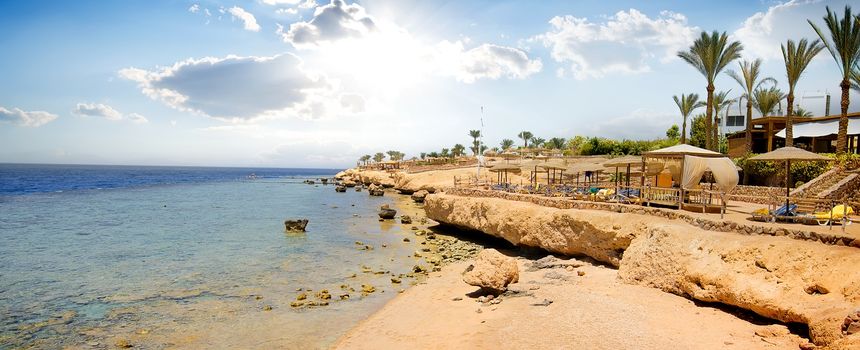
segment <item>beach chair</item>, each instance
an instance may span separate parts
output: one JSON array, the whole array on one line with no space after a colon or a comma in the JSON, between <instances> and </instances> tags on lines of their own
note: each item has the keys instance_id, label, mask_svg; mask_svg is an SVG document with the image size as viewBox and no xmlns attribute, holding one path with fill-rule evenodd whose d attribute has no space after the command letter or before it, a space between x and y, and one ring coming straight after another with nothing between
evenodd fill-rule
<instances>
[{"instance_id":1,"label":"beach chair","mask_svg":"<svg viewBox=\"0 0 860 350\"><path fill-rule=\"evenodd\" d=\"M843 218L845 218L845 226L849 225L854 221L850 219L850 215L854 214L854 211L852 207L839 204L834 207L829 211L818 212L805 216L810 221L817 222L820 226L825 226L832 223L835 224L843 222Z\"/></svg>"},{"instance_id":2,"label":"beach chair","mask_svg":"<svg viewBox=\"0 0 860 350\"><path fill-rule=\"evenodd\" d=\"M792 220L797 217L797 205L792 203L787 207L784 205L770 212L767 208L762 208L754 211L752 214L755 221L767 221L779 219L787 219Z\"/></svg>"}]
</instances>

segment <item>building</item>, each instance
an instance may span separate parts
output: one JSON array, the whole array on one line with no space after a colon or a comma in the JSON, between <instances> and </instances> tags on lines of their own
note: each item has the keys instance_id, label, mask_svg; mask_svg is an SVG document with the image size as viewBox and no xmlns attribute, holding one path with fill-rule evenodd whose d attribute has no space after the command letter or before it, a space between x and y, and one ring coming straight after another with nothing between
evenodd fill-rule
<instances>
[{"instance_id":1,"label":"building","mask_svg":"<svg viewBox=\"0 0 860 350\"><path fill-rule=\"evenodd\" d=\"M818 153L835 153L839 115L834 116L804 118L795 116L793 128L794 146ZM786 118L782 116L769 116L752 119L752 153L764 153L785 146L785 132ZM848 145L849 153L860 153L860 112L849 113ZM730 157L741 157L745 152L745 127L740 130L726 134L728 141L728 153ZM736 126L726 131L736 130Z\"/></svg>"}]
</instances>

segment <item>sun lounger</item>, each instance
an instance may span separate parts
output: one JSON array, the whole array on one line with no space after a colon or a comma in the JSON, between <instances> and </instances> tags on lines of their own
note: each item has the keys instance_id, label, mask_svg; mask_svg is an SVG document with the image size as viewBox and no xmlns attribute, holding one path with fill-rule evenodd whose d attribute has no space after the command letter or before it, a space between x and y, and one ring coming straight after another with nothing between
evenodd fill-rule
<instances>
[{"instance_id":1,"label":"sun lounger","mask_svg":"<svg viewBox=\"0 0 860 350\"><path fill-rule=\"evenodd\" d=\"M847 207L843 205L837 205L829 211L823 212L817 212L810 215L805 215L804 218L811 222L815 222L822 226L825 226L832 223L835 224L845 221L845 225L850 225L853 221L850 217L854 212L853 208L849 206Z\"/></svg>"},{"instance_id":2,"label":"sun lounger","mask_svg":"<svg viewBox=\"0 0 860 350\"><path fill-rule=\"evenodd\" d=\"M766 208L759 209L753 212L753 220L760 221L768 221L774 219L785 219L792 220L797 217L797 204L791 204L787 207L784 205L772 211L770 211Z\"/></svg>"}]
</instances>

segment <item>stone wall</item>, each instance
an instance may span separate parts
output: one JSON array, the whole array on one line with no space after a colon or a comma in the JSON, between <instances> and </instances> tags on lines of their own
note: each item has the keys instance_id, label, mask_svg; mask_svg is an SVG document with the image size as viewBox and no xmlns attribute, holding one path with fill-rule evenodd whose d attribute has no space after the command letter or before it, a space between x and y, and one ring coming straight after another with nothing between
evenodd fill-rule
<instances>
[{"instance_id":1,"label":"stone wall","mask_svg":"<svg viewBox=\"0 0 860 350\"><path fill-rule=\"evenodd\" d=\"M544 206L562 209L575 209L600 210L621 213L643 214L675 220L681 220L695 226L706 230L724 232L732 232L744 235L786 236L795 239L807 241L815 241L832 245L860 247L860 239L843 235L838 232L828 233L822 233L800 229L792 229L722 220L714 213L714 219L698 217L679 210L614 203L573 200L566 198L551 197L486 190L462 188L447 188L444 193L452 195L471 197L499 198L516 201L528 202Z\"/></svg>"}]
</instances>

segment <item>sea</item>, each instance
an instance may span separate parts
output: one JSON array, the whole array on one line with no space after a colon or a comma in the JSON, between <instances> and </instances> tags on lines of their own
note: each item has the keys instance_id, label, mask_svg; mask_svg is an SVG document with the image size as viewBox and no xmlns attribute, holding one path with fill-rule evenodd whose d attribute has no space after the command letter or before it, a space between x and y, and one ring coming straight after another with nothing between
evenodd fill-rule
<instances>
[{"instance_id":1,"label":"sea","mask_svg":"<svg viewBox=\"0 0 860 350\"><path fill-rule=\"evenodd\" d=\"M375 198L351 189L341 194L318 180L332 177L338 169L294 169L0 164L0 349L112 348L127 345L137 349L187 348L302 349L325 348L416 280L393 284L389 278L408 272L419 261L410 253L419 248L416 239L404 243L404 237L413 236L409 227L388 221L379 222L376 212L381 204L404 207L406 202L389 195ZM333 296L328 306L290 307L303 292L309 300L324 300L316 296L324 288ZM283 221L294 218L308 218L307 233L285 233ZM375 286L376 291L362 296L361 285Z\"/></svg>"}]
</instances>

